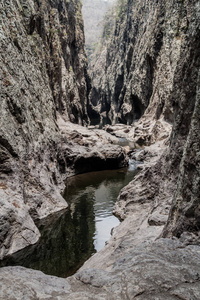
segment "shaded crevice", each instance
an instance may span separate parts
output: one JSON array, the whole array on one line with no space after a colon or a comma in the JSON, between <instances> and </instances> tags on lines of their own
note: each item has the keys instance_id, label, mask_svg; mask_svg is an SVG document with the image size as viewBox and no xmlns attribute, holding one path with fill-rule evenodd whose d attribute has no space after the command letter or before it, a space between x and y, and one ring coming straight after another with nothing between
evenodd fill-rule
<instances>
[{"instance_id":1,"label":"shaded crevice","mask_svg":"<svg viewBox=\"0 0 200 300\"><path fill-rule=\"evenodd\" d=\"M150 99L152 95L153 91L153 82L154 72L154 68L155 62L150 55L147 55L146 59L147 63L146 78L147 93L146 96L146 108L149 105Z\"/></svg>"},{"instance_id":2,"label":"shaded crevice","mask_svg":"<svg viewBox=\"0 0 200 300\"><path fill-rule=\"evenodd\" d=\"M141 101L138 97L139 96L134 95L131 97L133 109L133 119L132 121L140 119L144 113L145 109L145 108Z\"/></svg>"},{"instance_id":3,"label":"shaded crevice","mask_svg":"<svg viewBox=\"0 0 200 300\"><path fill-rule=\"evenodd\" d=\"M36 25L36 23L35 16L31 16L30 21L29 27L30 29L29 34L32 35L35 29Z\"/></svg>"},{"instance_id":4,"label":"shaded crevice","mask_svg":"<svg viewBox=\"0 0 200 300\"><path fill-rule=\"evenodd\" d=\"M10 144L7 139L2 136L0 136L0 145L4 147L13 157L17 158L18 156L18 155L14 150L12 146Z\"/></svg>"},{"instance_id":5,"label":"shaded crevice","mask_svg":"<svg viewBox=\"0 0 200 300\"><path fill-rule=\"evenodd\" d=\"M131 65L132 63L133 52L133 48L134 47L130 46L127 56L126 64L127 72L129 75Z\"/></svg>"},{"instance_id":6,"label":"shaded crevice","mask_svg":"<svg viewBox=\"0 0 200 300\"><path fill-rule=\"evenodd\" d=\"M115 86L114 97L115 98L113 98L116 105L118 106L119 98L122 89L124 84L124 73L122 70L122 74L119 74L116 80Z\"/></svg>"}]
</instances>

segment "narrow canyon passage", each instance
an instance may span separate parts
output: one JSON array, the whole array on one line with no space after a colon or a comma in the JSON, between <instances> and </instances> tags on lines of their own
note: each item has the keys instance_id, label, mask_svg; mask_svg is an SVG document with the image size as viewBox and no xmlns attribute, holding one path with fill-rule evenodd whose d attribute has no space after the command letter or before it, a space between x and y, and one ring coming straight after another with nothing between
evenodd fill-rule
<instances>
[{"instance_id":1,"label":"narrow canyon passage","mask_svg":"<svg viewBox=\"0 0 200 300\"><path fill-rule=\"evenodd\" d=\"M200 5L199 0L52 0L0 0L0 206L0 300L42 300L46 299L63 300L179 300L200 300L200 105L200 42L199 35Z\"/></svg>"},{"instance_id":2,"label":"narrow canyon passage","mask_svg":"<svg viewBox=\"0 0 200 300\"><path fill-rule=\"evenodd\" d=\"M129 167L113 171L108 170L77 175L67 179L65 191L63 196L69 206L65 213L55 213L51 216L35 222L40 232L41 236L38 242L19 251L12 255L8 255L5 260L1 260L0 266L18 265L42 271L46 274L64 277L70 276L93 254L101 250L109 239L112 229L119 224L119 220L112 214L113 209L119 193L121 189L129 183L137 172L136 168L136 164L134 160L129 160ZM82 10L85 23L86 49L89 61L96 44L101 40L106 14L115 2L115 0L106 1L100 0L96 3L89 1L83 1L83 6ZM135 145L124 138L114 140L115 145L126 147L130 150ZM99 123L97 118L96 128L101 128L105 125L110 122L108 118L103 118L103 123ZM92 126L92 119L90 123Z\"/></svg>"}]
</instances>

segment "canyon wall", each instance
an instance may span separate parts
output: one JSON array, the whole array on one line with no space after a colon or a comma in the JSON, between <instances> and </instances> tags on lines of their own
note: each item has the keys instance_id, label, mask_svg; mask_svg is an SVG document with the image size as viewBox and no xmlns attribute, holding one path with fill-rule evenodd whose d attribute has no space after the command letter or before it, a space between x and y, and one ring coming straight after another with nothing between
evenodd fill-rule
<instances>
[{"instance_id":1,"label":"canyon wall","mask_svg":"<svg viewBox=\"0 0 200 300\"><path fill-rule=\"evenodd\" d=\"M67 168L64 157L63 148L65 140L59 131L56 115L61 114L65 120L70 120L82 124L87 121L86 104L87 106L86 61L84 49L84 41L83 24L81 14L81 6L79 1L48 0L42 1L22 0L2 1L0 2L1 26L0 30L1 38L1 45L0 49L1 61L1 105L0 145L1 197L1 249L0 256L20 248L27 244L35 242L39 238L39 233L30 215L35 218L47 215L52 211L67 207L66 203L55 186L63 186L63 180Z\"/></svg>"},{"instance_id":2,"label":"canyon wall","mask_svg":"<svg viewBox=\"0 0 200 300\"><path fill-rule=\"evenodd\" d=\"M187 1L147 1L125 0L118 2L115 10L115 14L111 13L107 20L107 24L105 25L103 38L95 57L91 64L91 75L93 82L93 87L90 96L91 101L93 105L94 117L100 112L102 118L106 118L108 122L113 123L120 121L127 124L131 124L145 114L151 113L152 118L158 119L164 117L168 122L173 122L173 103L171 99L173 95L175 71L180 63L182 52L185 42L190 36L195 21L192 19L198 13L193 11L192 4ZM198 2L194 1L193 5L198 7Z\"/></svg>"},{"instance_id":3,"label":"canyon wall","mask_svg":"<svg viewBox=\"0 0 200 300\"><path fill-rule=\"evenodd\" d=\"M140 174L135 182L121 194L117 205L116 214L123 218L134 210L134 201L143 203L152 199L155 205L153 210L158 211L161 219L165 206L169 208L172 204L169 220L164 230L163 236L180 236L184 231L199 232L199 181L198 152L200 147L198 130L199 122L198 116L199 108L199 83L198 74L200 65L199 48L199 26L200 8L199 1L145 1L125 0L118 3L115 10L115 20L111 13L104 30L104 34L100 47L101 51L96 53L91 72L93 86L90 95L92 105L91 110L91 116L112 123L119 121L134 126L128 130L127 137L131 137L140 145L149 145L166 137L170 129L169 123L173 126L167 149L156 165ZM136 188L136 182L140 183L140 189ZM158 202L163 208L156 209Z\"/></svg>"},{"instance_id":4,"label":"canyon wall","mask_svg":"<svg viewBox=\"0 0 200 300\"><path fill-rule=\"evenodd\" d=\"M124 221L113 232L112 236L103 250L91 257L77 274L67 279L59 279L44 275L40 272L17 267L0 268L1 283L0 296L4 299L20 299L25 295L41 299L48 297L58 299L139 299L200 299L199 283L200 279L199 219L200 179L199 156L200 151L199 134L200 87L199 72L200 67L199 44L199 33L200 5L198 0L160 0L124 0L117 4L116 17L113 21L112 14L108 19L108 24L105 28L103 43L96 54L96 61L92 75L93 85L90 96L92 104L88 103L90 118L103 119L111 123L118 121L134 125L122 128L125 136L131 139L144 148L143 154L149 161L131 183L121 191L114 212ZM39 233L32 220L59 209L66 207L60 194L63 178L68 174L74 174L70 167L73 163L80 172L87 170L83 162L101 163L100 159L106 150L105 145L101 146L99 159L95 160L88 151L89 144L93 149L93 154L97 152L94 145L99 142L100 136L93 137L84 129L76 128L70 132L72 124L66 124L65 119L80 121L72 110L65 108L64 102L57 99L57 87L52 88L50 75L46 73L41 77L42 58L35 63L36 58L32 55L31 43L26 39L33 35L32 30L27 32L26 18L19 18L11 32L18 26L21 30L17 41L10 34L10 12L21 16L21 10L16 9L22 1L1 1L1 15L8 11L1 31L3 55L7 57L7 62L2 69L3 97L1 103L1 198L0 225L1 257L39 239ZM28 4L34 12L39 2L24 1L25 7L22 11L24 15L27 11ZM76 2L70 1L49 1L44 3L54 7L55 3L74 6ZM18 97L11 97L16 90L26 101L17 101ZM35 33L37 21L33 15L31 23ZM78 106L81 101L77 103L78 116L84 111L83 106ZM44 57L48 47L42 51L41 47L38 55ZM121 162L124 154L121 150L117 155ZM20 84L18 89L18 72L22 72ZM154 151L159 151L159 159L154 155ZM84 146L84 155L80 156L80 151ZM107 161L113 162L112 154ZM40 34L36 33L37 39L41 40ZM167 137L172 126L171 136ZM20 40L25 41L21 47ZM64 83L69 82L65 76Z\"/></svg>"},{"instance_id":5,"label":"canyon wall","mask_svg":"<svg viewBox=\"0 0 200 300\"><path fill-rule=\"evenodd\" d=\"M116 168L125 158L123 151L110 147L105 147L105 141L101 151L101 135L90 137L93 133L83 132L84 137L80 134L81 128L70 125L69 121L83 125L88 123L87 106L88 81L87 68L87 61L84 48L84 34L80 0L74 0L16 0L6 1L0 0L0 54L1 58L0 67L1 90L0 117L0 225L0 258L35 242L39 239L40 234L33 220L42 218L56 211L66 208L67 204L60 193L64 188L64 179L73 174L91 170L91 166L96 169L105 167L109 164ZM98 142L98 148L93 146Z\"/></svg>"}]
</instances>

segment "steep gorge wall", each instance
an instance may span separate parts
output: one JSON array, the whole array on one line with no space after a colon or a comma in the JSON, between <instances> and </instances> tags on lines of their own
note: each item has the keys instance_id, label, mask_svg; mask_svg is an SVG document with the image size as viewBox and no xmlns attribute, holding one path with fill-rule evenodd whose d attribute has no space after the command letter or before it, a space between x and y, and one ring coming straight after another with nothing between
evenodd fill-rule
<instances>
[{"instance_id":1,"label":"steep gorge wall","mask_svg":"<svg viewBox=\"0 0 200 300\"><path fill-rule=\"evenodd\" d=\"M134 203L142 203L152 201L154 205L153 211L158 211L161 218L165 207L172 207L163 235L180 237L183 232L199 232L199 203L200 195L198 154L200 149L199 138L199 82L198 75L200 66L199 43L199 29L200 8L199 1L138 1L131 0L122 2L124 6L118 6L118 17L109 38L104 39L101 54L96 53L96 61L94 61L94 70L92 74L93 86L90 96L94 111L93 116L97 116L100 111L102 117L114 123L118 121L130 124L139 118L138 122L134 124L132 137L136 139L139 131L139 135L144 132L142 143L148 145L155 141L163 131L161 124L173 124L169 145L165 153L155 166L141 173L133 184L120 195L118 208L120 217L131 214L134 210ZM138 182L141 189L136 188ZM157 210L158 202L161 207Z\"/></svg>"},{"instance_id":2,"label":"steep gorge wall","mask_svg":"<svg viewBox=\"0 0 200 300\"><path fill-rule=\"evenodd\" d=\"M200 28L195 32L191 33L190 41L188 41L188 50L183 48L181 58L182 56L183 68L179 67L176 73L175 80L179 83L175 92L174 99L176 104L175 109L175 120L171 137L169 153L166 158L171 161L171 165L176 167L178 164L178 177L169 218L164 230L163 235L169 237L175 236L179 238L183 234L187 232L194 234L193 239L199 243L200 239L199 235L200 231L200 168L199 164L200 142L200 120L199 116L200 110L200 56L199 52L200 46L199 36L200 32ZM177 101L179 98L181 94L181 101ZM200 6L199 8L199 16L200 14Z\"/></svg>"},{"instance_id":3,"label":"steep gorge wall","mask_svg":"<svg viewBox=\"0 0 200 300\"><path fill-rule=\"evenodd\" d=\"M190 1L145 1L141 1L128 1L129 20L134 17L130 23L126 22L126 11L121 11L124 22L116 24L122 35L116 35L113 39L113 50L107 52L112 45L107 44L98 62L101 67L107 64L106 57L112 57L113 65L109 64L105 75L100 67L98 77L94 79L96 92L93 88L93 106L100 106L102 101L102 112L107 112L110 119L114 120L117 113L119 118L127 123L143 114L142 118L131 129L135 135L135 127L143 127L156 121L158 125L163 118L174 125L166 151L154 165L141 171L130 185L124 188L119 197L116 210L125 219L116 230L112 238L101 252L93 256L83 269L76 275L67 279L61 279L44 275L40 272L17 267L0 268L1 283L0 296L4 299L13 299L14 294L17 300L27 295L33 298L78 299L139 299L200 299L199 278L200 269L199 265L200 257L199 245L200 177L199 161L200 145L199 140L200 84L199 77L200 59L199 30L200 8L199 1L194 0ZM13 213L21 202L16 199L16 180L21 177L15 175L19 169L21 176L27 175L21 163L21 156L17 156L4 139L1 156L4 170L1 176L1 229L0 242L6 236L11 218L17 228L19 220L13 219ZM122 75L128 80L119 85L119 95L124 90L126 97L120 98L122 110L118 112L116 101L112 104L107 96L113 95L117 88L115 79L121 76L121 70L129 67L133 70ZM29 197L24 197L22 201L30 200L34 185L30 185L29 177L23 177L18 186L25 196L28 190L26 185L31 186ZM50 121L45 128L49 128L45 143L52 134L54 139L60 135ZM28 239L36 230L33 225L29 231L24 222L21 239ZM158 239L152 242L163 229L169 212L169 218L163 232L164 237L180 236L180 239ZM41 166L32 169L31 178L36 181L33 171L48 178L49 170L41 173ZM10 170L13 182L6 188L6 173ZM4 246L0 254L8 252L8 241L4 241ZM124 37L131 37L132 49L126 53L130 46ZM62 151L70 152L70 148L65 148L67 140L58 140L65 145ZM20 243L19 232L12 232L18 244ZM49 156L49 148L42 149L43 157ZM76 133L73 138L84 142ZM41 178L35 184L41 188ZM7 110L7 103L4 99L3 104ZM12 134L13 125L7 134ZM35 147L40 144L34 139ZM56 154L60 148L57 142ZM126 31L128 23L131 30ZM89 140L87 133L85 132L86 140ZM28 213L20 217L27 218ZM159 135L159 127L155 128ZM10 217L8 213L8 205L10 209ZM101 98L96 98L99 92ZM97 115L100 109L96 107ZM13 141L14 135L8 141ZM3 215L5 205L7 210ZM52 196L53 185L50 190ZM172 202L172 209L168 212ZM5 123L8 117L4 117ZM34 151L30 156L34 157ZM48 103L46 108L50 109ZM37 193L36 202L39 196Z\"/></svg>"},{"instance_id":4,"label":"steep gorge wall","mask_svg":"<svg viewBox=\"0 0 200 300\"><path fill-rule=\"evenodd\" d=\"M59 130L57 120L59 113L66 120L82 124L86 123L88 118L86 109L87 103L87 85L86 81L87 75L87 67L84 49L84 36L81 12L81 5L79 1L49 0L17 0L5 1L1 0L0 5L0 17L1 21L0 34L0 54L1 58L0 67L1 90L0 127L0 196L1 208L0 257L17 250L30 243L34 243L39 238L39 232L30 216L34 218L43 217L53 211L63 209L68 205L60 195L60 189L64 187L63 180L70 172L65 158L69 156L66 139Z\"/></svg>"},{"instance_id":5,"label":"steep gorge wall","mask_svg":"<svg viewBox=\"0 0 200 300\"><path fill-rule=\"evenodd\" d=\"M126 155L122 148L112 144L114 139L109 134L91 131L82 126L88 124L88 115L87 111L88 103L88 86L87 63L84 47L84 34L81 10L81 2L77 0L16 0L6 1L0 0L0 80L1 84L0 125L0 259L38 241L41 235L35 224L35 220L44 218L53 213L67 208L68 204L61 195L65 187L64 181L68 177L78 173L107 168L118 168L127 164Z\"/></svg>"},{"instance_id":6,"label":"steep gorge wall","mask_svg":"<svg viewBox=\"0 0 200 300\"><path fill-rule=\"evenodd\" d=\"M185 41L189 38L195 12L192 7L198 4L196 0L191 3L187 1L149 1L125 0L118 3L116 10L116 16L115 24L112 26L112 15L108 20L105 30L100 53L97 53L93 63L91 75L93 82L93 87L90 96L94 109L107 116L112 123L119 121L129 124L138 119L144 114L150 113L152 117L157 119L163 116L168 121L173 122L173 104L171 100L174 86L174 74L181 57L181 49ZM110 30L106 33L106 27L108 28L111 26Z\"/></svg>"}]
</instances>

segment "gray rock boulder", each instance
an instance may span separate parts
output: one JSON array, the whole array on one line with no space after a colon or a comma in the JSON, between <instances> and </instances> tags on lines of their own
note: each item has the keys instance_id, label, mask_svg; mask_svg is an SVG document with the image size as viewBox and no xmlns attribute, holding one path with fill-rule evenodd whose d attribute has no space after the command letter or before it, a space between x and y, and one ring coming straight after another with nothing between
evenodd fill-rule
<instances>
[{"instance_id":1,"label":"gray rock boulder","mask_svg":"<svg viewBox=\"0 0 200 300\"><path fill-rule=\"evenodd\" d=\"M181 299L191 299L198 300L200 296L200 263L200 250L199 246L187 246L181 243L177 240L161 239L151 243L144 243L122 256L120 260L117 260L109 271L97 269L88 269L78 272L75 276L64 279L45 275L41 272L27 269L20 267L8 267L0 269L0 299L4 300L41 299L79 300L81 299L108 300L139 299L143 300L168 299L172 300Z\"/></svg>"}]
</instances>

